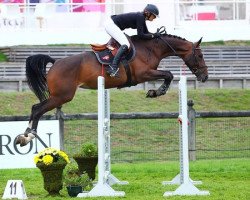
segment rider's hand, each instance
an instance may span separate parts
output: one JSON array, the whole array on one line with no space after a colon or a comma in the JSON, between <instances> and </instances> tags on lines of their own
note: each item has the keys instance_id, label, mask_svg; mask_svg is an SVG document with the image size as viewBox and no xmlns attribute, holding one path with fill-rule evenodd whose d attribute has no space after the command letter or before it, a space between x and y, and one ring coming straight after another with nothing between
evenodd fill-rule
<instances>
[{"instance_id":1,"label":"rider's hand","mask_svg":"<svg viewBox=\"0 0 250 200\"><path fill-rule=\"evenodd\" d=\"M154 36L154 38L158 38L162 35L158 32L157 32L153 34Z\"/></svg>"}]
</instances>

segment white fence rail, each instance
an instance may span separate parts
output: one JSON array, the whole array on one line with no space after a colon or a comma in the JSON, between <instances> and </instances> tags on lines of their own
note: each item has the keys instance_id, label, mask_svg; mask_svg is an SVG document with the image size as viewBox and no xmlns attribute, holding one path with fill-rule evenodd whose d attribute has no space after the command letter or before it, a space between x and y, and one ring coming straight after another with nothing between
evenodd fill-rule
<instances>
[{"instance_id":1,"label":"white fence rail","mask_svg":"<svg viewBox=\"0 0 250 200\"><path fill-rule=\"evenodd\" d=\"M209 75L212 76L228 76L241 75L250 77L250 63L246 63L242 64L238 63L233 64L231 63L223 64L211 63L207 63L208 65L209 71ZM0 78L10 78L8 79L14 78L18 78L25 79L25 63L0 63ZM161 64L159 69L168 70L172 72L175 76L179 76L182 65L181 63L177 64L168 65ZM186 74L191 76L191 72L187 69Z\"/></svg>"}]
</instances>

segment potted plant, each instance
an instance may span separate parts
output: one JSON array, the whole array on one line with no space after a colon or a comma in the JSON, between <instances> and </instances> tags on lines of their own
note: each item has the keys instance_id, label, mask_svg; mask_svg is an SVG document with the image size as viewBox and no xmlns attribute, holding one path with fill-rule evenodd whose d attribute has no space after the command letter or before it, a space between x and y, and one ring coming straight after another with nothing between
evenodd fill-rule
<instances>
[{"instance_id":1,"label":"potted plant","mask_svg":"<svg viewBox=\"0 0 250 200\"><path fill-rule=\"evenodd\" d=\"M86 172L91 180L94 180L95 178L95 169L97 165L98 159L98 155L97 146L93 143L84 143L81 147L80 151L79 153L74 155L73 157L76 162L77 162L80 173Z\"/></svg>"},{"instance_id":2,"label":"potted plant","mask_svg":"<svg viewBox=\"0 0 250 200\"><path fill-rule=\"evenodd\" d=\"M44 188L49 194L50 195L54 196L55 195L59 195L59 192L62 188L63 184L62 180L63 176L63 171L66 165L70 162L69 159L68 155L64 152L60 150L53 148L49 147L40 152L34 157L34 161L36 165L40 170L42 174L44 183Z\"/></svg>"},{"instance_id":3,"label":"potted plant","mask_svg":"<svg viewBox=\"0 0 250 200\"><path fill-rule=\"evenodd\" d=\"M78 169L76 165L74 165L72 164L67 166L65 171L66 171L64 175L64 183L67 189L69 196L74 197L75 197L80 193L86 188L93 185L91 181L86 173L81 174Z\"/></svg>"}]
</instances>

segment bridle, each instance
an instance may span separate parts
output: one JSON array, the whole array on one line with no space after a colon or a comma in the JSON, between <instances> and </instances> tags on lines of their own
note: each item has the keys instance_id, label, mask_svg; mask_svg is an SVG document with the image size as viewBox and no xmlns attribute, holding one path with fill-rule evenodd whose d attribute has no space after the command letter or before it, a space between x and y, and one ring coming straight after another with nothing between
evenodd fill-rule
<instances>
[{"instance_id":1,"label":"bridle","mask_svg":"<svg viewBox=\"0 0 250 200\"><path fill-rule=\"evenodd\" d=\"M198 71L198 66L199 64L197 59L197 55L195 54L195 50L201 50L201 48L193 46L195 45L193 43L192 45L192 54L185 60L184 61L185 63L189 68L193 74L196 74ZM193 62L195 67L190 68L187 63L189 63L191 60L192 64Z\"/></svg>"},{"instance_id":2,"label":"bridle","mask_svg":"<svg viewBox=\"0 0 250 200\"><path fill-rule=\"evenodd\" d=\"M195 54L195 50L202 50L198 47L195 47L193 43L192 46L192 54L188 56L188 57L184 62L189 68L193 74L196 74L198 71L198 66L199 64L197 59L197 55ZM169 42L165 40L164 40L160 35L158 39L161 39L165 45L169 47L174 53L174 55L180 57L175 50L169 43ZM166 34L167 33L165 27L163 26L157 29L157 33L159 33L159 35L164 34ZM190 61L195 64L195 65L196 66L191 68L188 64Z\"/></svg>"}]
</instances>

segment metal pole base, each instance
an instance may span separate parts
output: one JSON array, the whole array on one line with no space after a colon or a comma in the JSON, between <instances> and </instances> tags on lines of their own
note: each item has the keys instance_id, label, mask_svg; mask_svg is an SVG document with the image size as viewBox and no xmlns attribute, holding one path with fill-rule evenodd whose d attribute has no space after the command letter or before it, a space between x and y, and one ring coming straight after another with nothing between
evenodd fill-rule
<instances>
[{"instance_id":1,"label":"metal pole base","mask_svg":"<svg viewBox=\"0 0 250 200\"><path fill-rule=\"evenodd\" d=\"M125 192L121 191L116 191L113 189L107 184L97 183L97 184L91 191L87 192L80 193L76 196L79 197L97 197L104 196L102 197L108 196L106 197L110 196L112 197L113 196L125 196Z\"/></svg>"},{"instance_id":2,"label":"metal pole base","mask_svg":"<svg viewBox=\"0 0 250 200\"><path fill-rule=\"evenodd\" d=\"M114 185L115 184L122 185L126 185L130 183L127 181L121 181L114 176L115 175L110 174L109 177L108 182L110 186Z\"/></svg>"},{"instance_id":3,"label":"metal pole base","mask_svg":"<svg viewBox=\"0 0 250 200\"><path fill-rule=\"evenodd\" d=\"M162 184L165 185L181 185L181 183L180 174L176 175L171 181L163 181ZM197 185L202 184L202 181L193 181L190 177L189 180L192 184Z\"/></svg>"},{"instance_id":4,"label":"metal pole base","mask_svg":"<svg viewBox=\"0 0 250 200\"><path fill-rule=\"evenodd\" d=\"M176 190L172 192L170 191L165 192L163 196L167 196L180 195L210 195L209 191L201 191L197 188L190 182L188 183L184 183L179 186Z\"/></svg>"}]
</instances>

